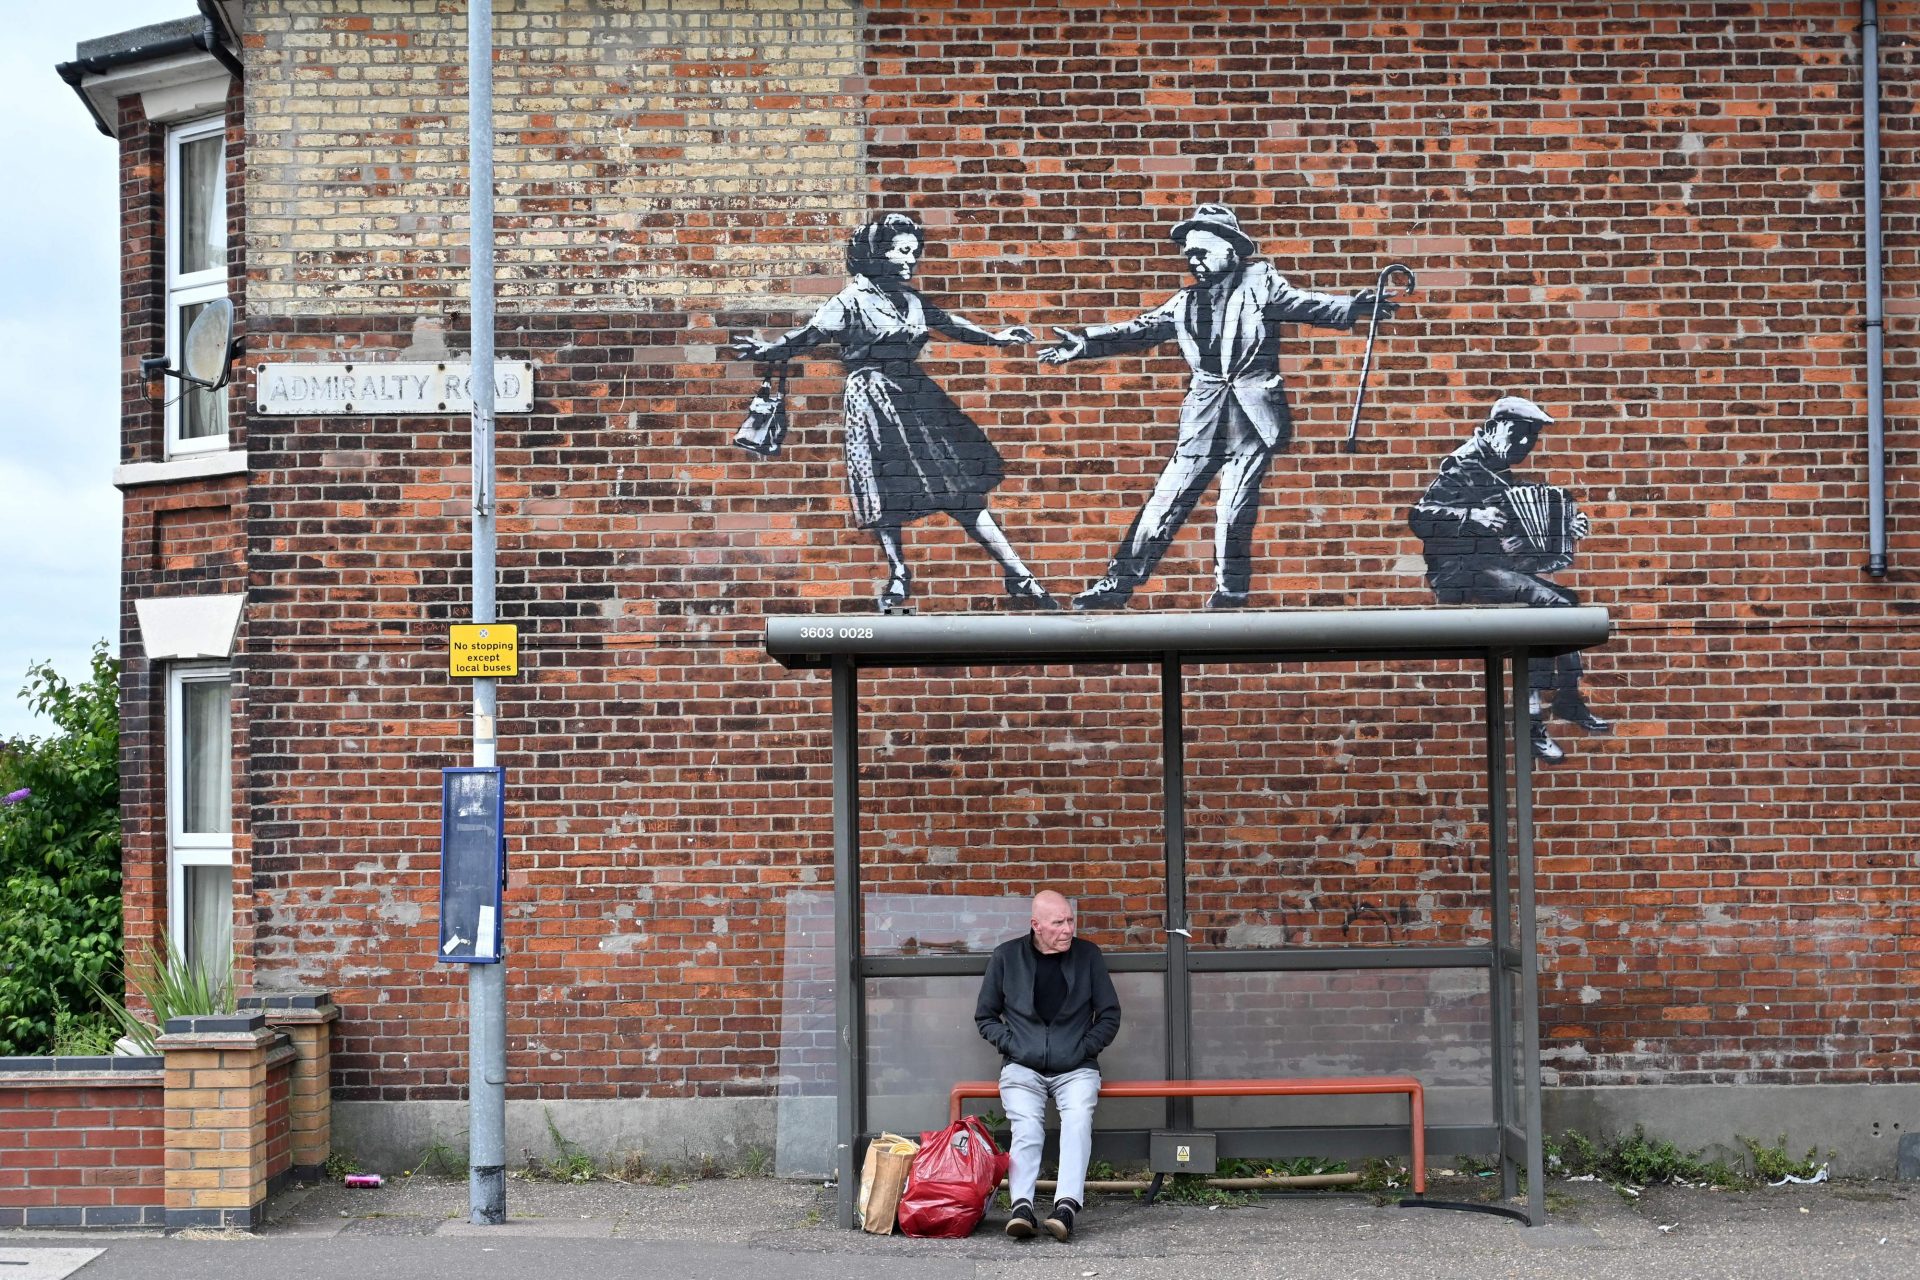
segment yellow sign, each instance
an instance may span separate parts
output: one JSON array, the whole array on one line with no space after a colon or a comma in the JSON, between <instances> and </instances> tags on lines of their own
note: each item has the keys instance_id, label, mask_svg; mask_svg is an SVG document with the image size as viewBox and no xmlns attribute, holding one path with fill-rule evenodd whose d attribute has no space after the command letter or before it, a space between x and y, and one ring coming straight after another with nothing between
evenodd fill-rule
<instances>
[{"instance_id":1,"label":"yellow sign","mask_svg":"<svg viewBox=\"0 0 1920 1280\"><path fill-rule=\"evenodd\" d=\"M493 623L480 625L455 625L450 628L450 674L455 677L487 677L518 676L517 625Z\"/></svg>"}]
</instances>

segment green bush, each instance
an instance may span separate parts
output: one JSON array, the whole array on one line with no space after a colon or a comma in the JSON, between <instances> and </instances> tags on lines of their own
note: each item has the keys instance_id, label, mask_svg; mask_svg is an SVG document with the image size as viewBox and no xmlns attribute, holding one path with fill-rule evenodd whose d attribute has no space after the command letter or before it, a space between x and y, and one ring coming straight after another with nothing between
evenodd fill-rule
<instances>
[{"instance_id":1,"label":"green bush","mask_svg":"<svg viewBox=\"0 0 1920 1280\"><path fill-rule=\"evenodd\" d=\"M0 807L0 1055L51 1053L58 1042L87 1041L88 1029L112 1025L93 988L115 971L121 951L117 685L118 666L101 644L94 648L89 679L73 686L43 664L32 667L23 696L35 712L54 722L52 736L0 743L0 796L20 797Z\"/></svg>"}]
</instances>

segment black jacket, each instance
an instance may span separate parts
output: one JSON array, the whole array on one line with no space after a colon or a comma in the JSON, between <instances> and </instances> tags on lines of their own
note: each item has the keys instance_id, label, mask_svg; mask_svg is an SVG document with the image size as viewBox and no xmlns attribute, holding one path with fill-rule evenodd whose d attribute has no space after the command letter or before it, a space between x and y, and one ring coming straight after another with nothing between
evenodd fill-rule
<instances>
[{"instance_id":1,"label":"black jacket","mask_svg":"<svg viewBox=\"0 0 1920 1280\"><path fill-rule=\"evenodd\" d=\"M1039 1021L1034 1008L1034 984L1037 955L1030 935L1001 944L991 957L976 1006L975 1020L980 1033L1005 1058L1047 1076L1097 1065L1097 1057L1114 1039L1120 1027L1120 1005L1099 947L1078 937L1071 942L1062 970L1068 987L1065 1000L1052 1024Z\"/></svg>"}]
</instances>

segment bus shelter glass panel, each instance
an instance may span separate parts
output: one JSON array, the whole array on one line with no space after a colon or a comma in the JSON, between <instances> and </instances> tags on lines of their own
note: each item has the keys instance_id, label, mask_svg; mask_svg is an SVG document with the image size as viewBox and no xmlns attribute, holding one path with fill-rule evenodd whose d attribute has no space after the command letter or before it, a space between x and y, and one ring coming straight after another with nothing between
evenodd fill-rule
<instances>
[{"instance_id":1,"label":"bus shelter glass panel","mask_svg":"<svg viewBox=\"0 0 1920 1280\"><path fill-rule=\"evenodd\" d=\"M1484 672L1478 659L1395 664L1329 663L1312 665L1196 664L1188 667L1183 699L1187 922L1195 950L1480 945L1488 933Z\"/></svg>"},{"instance_id":2,"label":"bus shelter glass panel","mask_svg":"<svg viewBox=\"0 0 1920 1280\"><path fill-rule=\"evenodd\" d=\"M1275 972L1196 973L1192 976L1193 1062L1197 1078L1231 1078L1414 1075L1425 1087L1428 1124L1486 1124L1492 1119L1491 1084L1493 1068L1488 976L1484 969L1424 968ZM1212 1128L1377 1122L1406 1115L1404 1099L1334 1098L1277 1099L1196 1099L1196 1124Z\"/></svg>"},{"instance_id":3,"label":"bus shelter glass panel","mask_svg":"<svg viewBox=\"0 0 1920 1280\"><path fill-rule=\"evenodd\" d=\"M911 1136L946 1125L950 1087L959 1081L997 1079L1000 1055L979 1036L973 1015L982 979L974 974L876 978L866 981L868 1126L874 1132L889 1130ZM1110 1079L1163 1077L1165 1042L1164 978L1159 973L1122 973L1113 975L1122 1010L1121 1034L1101 1059L1102 1074ZM1159 1121L1157 1109L1131 1115L1139 1100L1116 1100L1100 1105L1099 1127L1135 1127ZM999 1109L991 1099L968 1104L975 1112Z\"/></svg>"},{"instance_id":4,"label":"bus shelter glass panel","mask_svg":"<svg viewBox=\"0 0 1920 1280\"><path fill-rule=\"evenodd\" d=\"M863 894L863 954L868 957L903 957L957 955L989 955L1000 943L1029 931L1030 896L1018 894L993 897L950 894L870 891Z\"/></svg>"},{"instance_id":5,"label":"bus shelter glass panel","mask_svg":"<svg viewBox=\"0 0 1920 1280\"><path fill-rule=\"evenodd\" d=\"M1525 1012L1522 1002L1530 995L1525 989L1519 970L1503 970L1501 985L1511 1013L1513 1031L1506 1066L1511 1087L1507 1089L1505 1113L1501 1118L1504 1124L1524 1131L1527 1127L1525 1106L1526 1054L1525 1036L1522 1029Z\"/></svg>"},{"instance_id":6,"label":"bus shelter glass panel","mask_svg":"<svg viewBox=\"0 0 1920 1280\"><path fill-rule=\"evenodd\" d=\"M863 895L863 956L870 958L908 958L930 956L989 956L998 945L1030 932L1032 894L1042 889L1056 887L1072 895L1077 907L1077 934L1099 945L1108 955L1159 951L1164 945L1165 898L1157 887L1119 896L1100 891L1079 894L1070 879L1012 881L1012 892L994 896L868 890Z\"/></svg>"}]
</instances>

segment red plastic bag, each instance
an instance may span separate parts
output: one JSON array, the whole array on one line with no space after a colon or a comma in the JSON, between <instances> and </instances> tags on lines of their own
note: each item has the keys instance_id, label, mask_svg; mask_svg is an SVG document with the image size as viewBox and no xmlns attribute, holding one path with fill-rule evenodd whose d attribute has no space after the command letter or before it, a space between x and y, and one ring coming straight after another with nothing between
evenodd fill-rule
<instances>
[{"instance_id":1,"label":"red plastic bag","mask_svg":"<svg viewBox=\"0 0 1920 1280\"><path fill-rule=\"evenodd\" d=\"M983 1218L988 1199L1006 1173L1009 1157L999 1152L982 1120L970 1115L943 1130L923 1133L920 1151L915 1155L899 1206L899 1226L907 1236L956 1238L968 1236Z\"/></svg>"}]
</instances>

